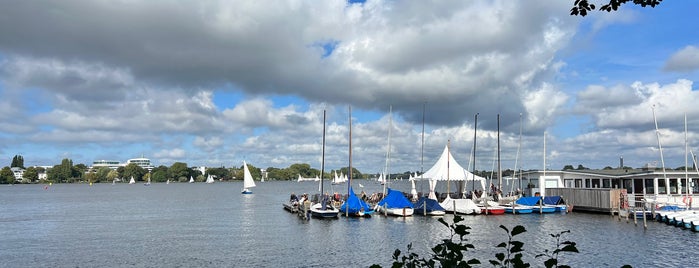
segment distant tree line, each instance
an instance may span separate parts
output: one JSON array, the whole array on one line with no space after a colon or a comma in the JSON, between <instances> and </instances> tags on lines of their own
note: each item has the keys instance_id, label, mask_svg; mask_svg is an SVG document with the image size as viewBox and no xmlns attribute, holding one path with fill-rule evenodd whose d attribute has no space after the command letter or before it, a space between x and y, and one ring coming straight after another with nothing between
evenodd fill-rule
<instances>
[{"instance_id":1,"label":"distant tree line","mask_svg":"<svg viewBox=\"0 0 699 268\"><path fill-rule=\"evenodd\" d=\"M176 162L169 166L160 165L149 171L133 163L113 169L107 167L91 168L83 164L74 165L72 160L67 158L62 160L60 164L46 170L42 167L26 167L23 177L22 183L38 182L40 174L46 173L46 181L57 183L90 182L96 183L103 182L111 182L117 179L128 181L132 177L137 181L147 181L149 177L152 182L162 182L169 181L186 182L191 177L198 182L203 182L209 174L220 180L243 180L243 166L229 168L221 167L207 168L204 175L197 169L188 167L187 163ZM305 163L295 163L286 168L266 167L266 180L296 180L299 176L307 178L320 177L320 170L316 169ZM24 168L24 158L20 155L16 155L12 160L11 165L0 168L0 184L11 184L16 183L11 167ZM352 168L352 179L366 179L378 177L377 173L369 173L365 174L355 168ZM415 171L408 171L401 173L394 173L390 175L390 179L408 179L413 175L421 173ZM332 179L335 173L342 174L348 174L348 168L344 167L339 169L326 171L323 175L323 179ZM474 175L486 178L494 178L498 175L493 171L485 170L475 170ZM260 180L262 176L261 168L248 164L251 174L255 180ZM565 165L562 170L587 170L591 169L579 164L576 168L572 165ZM511 169L502 170L502 177L509 177L516 176L515 171ZM684 170L684 166L676 168L674 170ZM604 170L615 169L608 166ZM621 169L634 169L626 166ZM694 171L694 166L689 168Z\"/></svg>"}]
</instances>

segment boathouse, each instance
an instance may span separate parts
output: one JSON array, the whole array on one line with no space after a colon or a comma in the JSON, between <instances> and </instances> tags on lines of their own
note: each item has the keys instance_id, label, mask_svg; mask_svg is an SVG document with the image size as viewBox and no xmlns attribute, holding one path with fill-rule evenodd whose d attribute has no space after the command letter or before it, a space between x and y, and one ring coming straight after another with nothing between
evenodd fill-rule
<instances>
[{"instance_id":1,"label":"boathouse","mask_svg":"<svg viewBox=\"0 0 699 268\"><path fill-rule=\"evenodd\" d=\"M626 169L582 170L566 170L560 171L548 170L544 171L540 170L522 172L521 176L508 180L509 187L522 189L526 195L539 195L543 196L550 195L546 190L559 188L574 189L598 189L604 192L606 190L611 193L613 189L624 189L630 206L638 206L644 201L692 204L687 202L687 197L699 194L699 175L696 171L672 170L663 171L649 168L637 169ZM590 209L596 211L606 211L613 208ZM699 205L691 205L695 208ZM611 196L618 196L616 193ZM581 202L586 200L578 200Z\"/></svg>"}]
</instances>

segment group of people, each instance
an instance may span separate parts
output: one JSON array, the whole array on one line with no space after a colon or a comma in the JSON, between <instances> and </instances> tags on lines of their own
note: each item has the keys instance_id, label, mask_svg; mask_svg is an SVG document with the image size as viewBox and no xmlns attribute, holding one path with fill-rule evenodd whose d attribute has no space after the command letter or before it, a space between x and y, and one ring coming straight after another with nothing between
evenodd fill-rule
<instances>
[{"instance_id":1,"label":"group of people","mask_svg":"<svg viewBox=\"0 0 699 268\"><path fill-rule=\"evenodd\" d=\"M292 192L290 196L290 200L289 201L292 205L297 206L299 205L297 204L303 204L304 202L309 200L308 198L308 194L304 193L303 195L302 193L300 200L299 198L296 194Z\"/></svg>"}]
</instances>

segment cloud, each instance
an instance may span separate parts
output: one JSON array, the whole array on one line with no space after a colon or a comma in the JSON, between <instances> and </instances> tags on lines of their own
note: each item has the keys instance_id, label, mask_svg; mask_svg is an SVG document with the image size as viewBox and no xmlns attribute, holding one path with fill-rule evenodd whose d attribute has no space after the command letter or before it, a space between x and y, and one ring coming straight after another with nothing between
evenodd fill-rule
<instances>
[{"instance_id":1,"label":"cloud","mask_svg":"<svg viewBox=\"0 0 699 268\"><path fill-rule=\"evenodd\" d=\"M699 69L699 48L689 45L678 51L673 54L666 62L662 70L668 71L683 72L690 72Z\"/></svg>"},{"instance_id":2,"label":"cloud","mask_svg":"<svg viewBox=\"0 0 699 268\"><path fill-rule=\"evenodd\" d=\"M165 149L157 152L152 155L157 158L174 159L179 159L184 158L186 154L184 149L178 148L174 148L169 150Z\"/></svg>"},{"instance_id":3,"label":"cloud","mask_svg":"<svg viewBox=\"0 0 699 268\"><path fill-rule=\"evenodd\" d=\"M459 125L466 120L462 114L497 113L513 118L526 111L522 98L556 73L552 60L556 52L567 43L575 30L575 20L567 15L568 4L543 2L517 3L493 2L410 2L402 3L370 1L362 5L348 5L340 0L319 2L312 1L223 3L216 1L202 1L173 4L166 1L133 1L118 4L86 1L68 1L54 4L51 9L38 2L24 1L4 8L1 15L13 25L0 26L0 51L16 60L14 74L33 69L32 79L16 78L17 86L46 88L71 100L92 98L97 101L126 99L136 87L188 91L232 85L252 95L263 94L297 95L312 102L352 103L363 109L382 110L391 104L409 120L414 121L421 114L415 107L426 101L439 106L440 117L430 117L430 124ZM317 44L333 40L335 47L331 54ZM485 121L483 127L494 129L494 124ZM476 104L491 103L487 108Z\"/></svg>"},{"instance_id":4,"label":"cloud","mask_svg":"<svg viewBox=\"0 0 699 268\"><path fill-rule=\"evenodd\" d=\"M212 137L208 138L202 137L197 136L193 142L193 145L199 147L205 151L210 152L214 151L216 149L221 147L224 143L221 137Z\"/></svg>"},{"instance_id":5,"label":"cloud","mask_svg":"<svg viewBox=\"0 0 699 268\"><path fill-rule=\"evenodd\" d=\"M692 90L692 81L680 79L674 83L663 85L655 83L645 84L638 82L633 83L630 87L619 86L608 90L601 87L591 87L580 93L576 109L592 116L597 127L602 129L615 128L644 129L652 129L653 117L651 108L656 107L657 118L661 122L671 123L676 127L685 113L694 114L699 113L699 109L695 104L699 99L699 93ZM607 100L601 100L606 94ZM616 97L623 100L615 100ZM696 121L691 117L690 120ZM598 103L594 105L590 103Z\"/></svg>"}]
</instances>

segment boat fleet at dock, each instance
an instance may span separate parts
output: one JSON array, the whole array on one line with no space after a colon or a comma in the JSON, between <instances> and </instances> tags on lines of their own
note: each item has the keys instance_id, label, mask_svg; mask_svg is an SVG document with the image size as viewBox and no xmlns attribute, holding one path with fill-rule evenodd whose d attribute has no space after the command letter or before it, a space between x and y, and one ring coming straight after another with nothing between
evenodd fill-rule
<instances>
[{"instance_id":1,"label":"boat fleet at dock","mask_svg":"<svg viewBox=\"0 0 699 268\"><path fill-rule=\"evenodd\" d=\"M387 216L408 217L415 215L428 216L442 216L446 214L476 215L531 214L547 214L554 213L565 214L571 209L560 196L534 197L506 197L496 201L488 197L473 199L447 197L440 201L426 196L417 197L413 195L389 188L385 196L381 193L375 193L369 197L363 192L358 197L350 187L350 194L343 196L337 193L331 196L327 194L316 194L311 196L304 194L299 197L292 193L288 202L283 204L284 209L304 219L317 218L321 219L345 217L370 217L375 214ZM375 196L383 196L377 203Z\"/></svg>"}]
</instances>

